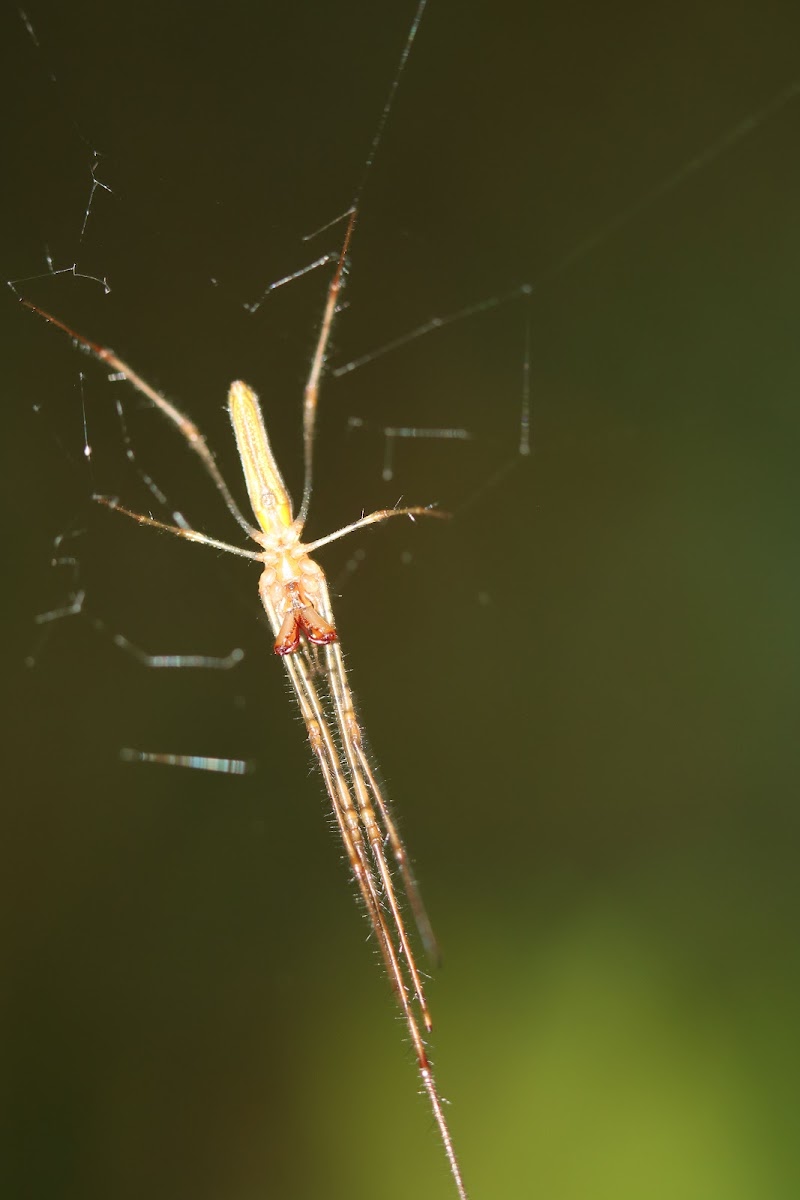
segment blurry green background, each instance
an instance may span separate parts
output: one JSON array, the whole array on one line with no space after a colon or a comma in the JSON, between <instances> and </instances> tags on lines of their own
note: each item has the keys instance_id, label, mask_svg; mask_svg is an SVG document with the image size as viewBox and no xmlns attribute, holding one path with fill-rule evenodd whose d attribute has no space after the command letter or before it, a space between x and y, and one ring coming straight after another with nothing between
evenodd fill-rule
<instances>
[{"instance_id":1,"label":"blurry green background","mask_svg":"<svg viewBox=\"0 0 800 1200\"><path fill-rule=\"evenodd\" d=\"M796 79L800 11L795 3L543 4L431 2L366 193L331 363L344 363L439 315L541 278L529 304L505 303L325 384L311 537L386 503L436 501L457 513L449 526L397 523L321 554L339 593L339 625L367 729L412 852L446 959L431 984L434 1059L473 1200L783 1200L800 1194L797 1112L800 500L800 96L650 204L637 203ZM7 295L3 324L4 677L3 1130L2 1196L74 1200L445 1200L454 1194L395 1010L355 903L298 717L258 609L255 568L146 531L90 503L94 490L153 507L124 453L104 372ZM320 271L274 294L254 317L242 310L271 282L338 244L338 230L301 242L349 204L413 9L409 3L55 5L29 7L43 50L37 54L12 5L3 18L6 143L1 270L10 279L42 273L46 245L58 266L108 278L112 292L68 275L22 284L24 293L118 353L197 418L232 481L237 466L223 407L228 381L243 376L259 391L289 486L300 495L299 402L327 281ZM141 462L198 529L238 540L217 495L163 421L129 397L129 423ZM88 613L150 652L222 654L241 645L247 658L234 674L149 672L81 618L39 628L34 615L63 604L74 584L70 567L50 568L54 538L70 530ZM253 758L258 770L245 780L120 764L119 747ZM381 480L382 425L466 426L473 442L400 444L393 482ZM533 454L514 461L529 318ZM116 194L100 194L80 243L92 156L71 122L104 154L96 173ZM84 461L79 370L94 456Z\"/></svg>"}]
</instances>

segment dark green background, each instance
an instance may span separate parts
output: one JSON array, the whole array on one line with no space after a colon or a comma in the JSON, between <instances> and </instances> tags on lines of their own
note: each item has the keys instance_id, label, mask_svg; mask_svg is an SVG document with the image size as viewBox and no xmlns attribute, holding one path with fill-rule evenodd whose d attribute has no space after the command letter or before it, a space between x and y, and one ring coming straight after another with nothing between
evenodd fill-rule
<instances>
[{"instance_id":1,"label":"dark green background","mask_svg":"<svg viewBox=\"0 0 800 1200\"><path fill-rule=\"evenodd\" d=\"M457 513L452 525L386 527L321 554L340 595L338 622L367 727L415 859L446 959L431 985L435 1058L473 1200L788 1200L800 1193L797 1123L800 338L800 97L641 210L637 202L796 79L800 14L795 3L468 4L431 0L367 193L331 361L342 363L437 315L544 277L533 298L454 325L324 387L311 537L384 503L437 501ZM453 1193L388 990L354 902L299 721L258 609L255 568L154 534L90 504L94 490L146 509L151 499L126 463L104 373L7 295L3 326L4 674L5 1038L2 1196L58 1200L443 1200ZM299 240L348 206L411 14L411 4L108 4L32 5L43 52L36 54L12 7L3 16L5 113L2 274L13 279L42 272L45 243L57 264L108 277L113 292L68 276L22 284L24 293L123 356L199 421L232 481L237 467L223 406L228 381L243 376L259 391L289 487L300 493L299 402L326 282L321 272L273 296L255 317L241 309L270 282L337 244L337 229L306 245ZM150 673L79 618L52 627L44 643L33 616L65 602L71 572L48 567L54 537L73 528L88 613L152 652L247 653L236 674ZM127 409L139 458L196 527L237 540L218 497L162 420L131 400ZM255 758L259 768L246 780L119 764L119 747ZM474 443L401 445L394 482L382 483L380 425L467 426ZM534 455L504 474L515 450L527 314L530 320ZM108 183L78 244L92 158L71 122L104 154L97 175ZM84 462L78 370L83 370L93 465ZM623 213L630 217L554 274L553 267ZM356 573L341 573L358 548L367 552ZM376 427L347 436L352 414Z\"/></svg>"}]
</instances>

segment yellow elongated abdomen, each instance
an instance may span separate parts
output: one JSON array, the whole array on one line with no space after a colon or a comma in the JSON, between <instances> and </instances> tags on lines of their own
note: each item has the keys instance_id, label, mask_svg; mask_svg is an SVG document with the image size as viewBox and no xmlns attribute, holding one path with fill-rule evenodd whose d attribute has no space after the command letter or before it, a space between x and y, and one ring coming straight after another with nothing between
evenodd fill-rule
<instances>
[{"instance_id":1,"label":"yellow elongated abdomen","mask_svg":"<svg viewBox=\"0 0 800 1200\"><path fill-rule=\"evenodd\" d=\"M273 454L257 396L247 384L241 381L234 381L229 388L228 406L254 517L265 534L274 535L291 526L293 522L291 501Z\"/></svg>"}]
</instances>

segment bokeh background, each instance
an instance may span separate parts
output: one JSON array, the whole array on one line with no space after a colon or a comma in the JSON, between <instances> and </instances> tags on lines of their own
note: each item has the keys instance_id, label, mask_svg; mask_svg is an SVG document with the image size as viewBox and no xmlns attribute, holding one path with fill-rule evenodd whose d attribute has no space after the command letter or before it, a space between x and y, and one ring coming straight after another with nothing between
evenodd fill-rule
<instances>
[{"instance_id":1,"label":"bokeh background","mask_svg":"<svg viewBox=\"0 0 800 1200\"><path fill-rule=\"evenodd\" d=\"M446 959L431 983L438 1074L474 1200L785 1200L798 1195L798 845L800 317L800 95L794 99L800 14L792 2L462 4L431 0L365 196L331 363L343 364L440 315L534 282L533 296L455 323L324 386L310 534L317 536L383 503L437 501L457 514L448 527L397 523L321 554L338 592L340 629L369 735L414 857ZM454 1194L395 1010L355 903L298 717L270 647L251 565L150 533L90 503L95 490L153 507L125 456L104 371L6 295L3 320L4 710L3 1197L97 1200L444 1200ZM64 274L18 285L23 293L120 354L197 418L231 480L237 466L223 406L229 380L243 376L259 391L290 488L300 494L299 402L327 280L319 271L245 312L268 284L338 244L339 230L301 241L350 203L411 16L413 4L52 4L27 8L41 44L36 50L13 5L2 14L6 114L1 273L14 280L74 264L112 287ZM164 422L130 397L127 414L139 460L198 529L238 538L216 494ZM249 758L257 767L245 780L121 764L120 747ZM230 674L147 671L88 619L154 653L247 654ZM393 481L381 480L384 425L467 427L472 442L400 444ZM516 457L527 323L531 332L532 456ZM35 615L64 605L76 586L86 590L85 616L37 627ZM98 192L81 241L93 148L113 196ZM92 459L82 456L81 370ZM58 550L78 563L51 568L54 538L72 533Z\"/></svg>"}]
</instances>

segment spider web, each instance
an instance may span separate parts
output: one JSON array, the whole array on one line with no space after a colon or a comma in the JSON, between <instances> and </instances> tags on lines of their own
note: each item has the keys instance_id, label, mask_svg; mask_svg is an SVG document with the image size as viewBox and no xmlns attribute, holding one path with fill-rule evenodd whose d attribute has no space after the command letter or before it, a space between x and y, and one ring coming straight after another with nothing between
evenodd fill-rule
<instances>
[{"instance_id":1,"label":"spider web","mask_svg":"<svg viewBox=\"0 0 800 1200\"><path fill-rule=\"evenodd\" d=\"M521 1178L547 1193L548 1148L595 1145L572 1105L569 1120L521 1065L541 1012L524 968L584 901L592 912L638 870L655 875L676 846L723 837L733 864L747 843L746 798L762 797L764 855L780 865L796 775L786 715L796 712L797 211L796 15L788 5L625 7L435 4L430 7L367 188L321 405L312 536L386 503L435 501L459 514L448 530L392 530L330 552L330 576L344 572L343 635L371 735L444 924L447 977L435 992L446 1012L471 991L475 961L487 962L454 1057L482 1068L451 1086L459 1122L480 1114L465 1167L478 1195L519 1195ZM274 680L249 570L128 527L88 503L95 489L145 508L156 503L127 459L113 404L120 387L17 307L9 292L3 480L7 529L7 663L21 662L31 643L31 618L83 588L104 624L152 652L247 652L244 676L156 679L91 631L51 639L35 683L11 674L7 785L21 817L8 911L27 901L19 941L75 1001L75 1014L44 1007L25 1035L55 1067L18 1063L40 1122L45 1092L55 1097L53 1176L87 1194L121 1194L124 1163L140 1195L259 1195L350 1195L447 1196L433 1139L420 1148L380 1011L371 991L354 1021L328 981L358 978L361 956L329 838L301 787L307 767L303 736ZM301 495L300 398L326 283L324 266L270 292L254 314L246 312L275 283L337 248L337 229L302 242L350 203L410 14L393 6L226 6L224 13L143 4L127 11L81 3L26 9L39 48L12 9L3 77L13 118L2 222L5 272L29 297L120 354L198 420L233 487L237 470L222 405L230 378L245 377L259 392L293 497ZM224 730L269 768L235 801L228 780L153 781L143 815L141 784L110 759L167 728L212 755ZM126 411L138 461L194 525L222 538L231 534L216 495L159 421L132 399ZM561 1195L582 1197L580 1159L593 1164L593 1193L641 1196L610 1115L606 1156L561 1154ZM365 1095L380 1099L359 1154L324 1112L363 1112ZM719 1181L728 1162L747 1172L759 1150L731 1138L706 1169ZM388 429L467 430L471 438L393 439L392 478L384 479ZM739 913L742 896L708 856L708 884ZM85 528L54 554L73 559L47 580L52 539ZM324 991L329 1010L314 1026L298 1000ZM521 407L527 375L530 455L519 462ZM533 1104L542 1119L539 1143L518 1132ZM752 1096L743 1100L748 1129L771 1120ZM594 1098L590 1063L570 1092ZM794 954L778 923L770 934L788 964ZM264 1077L279 1079L280 1104L264 1097ZM331 1046L338 1036L353 1049L345 1067ZM90 1047L81 1072L64 1047ZM674 935L692 947L694 913ZM43 1160L34 1181L58 1195ZM257 1041L270 1022L287 1038ZM675 1146L693 1145L676 1117ZM85 1013L106 1012L97 1037ZM677 867L664 894L681 894Z\"/></svg>"}]
</instances>

